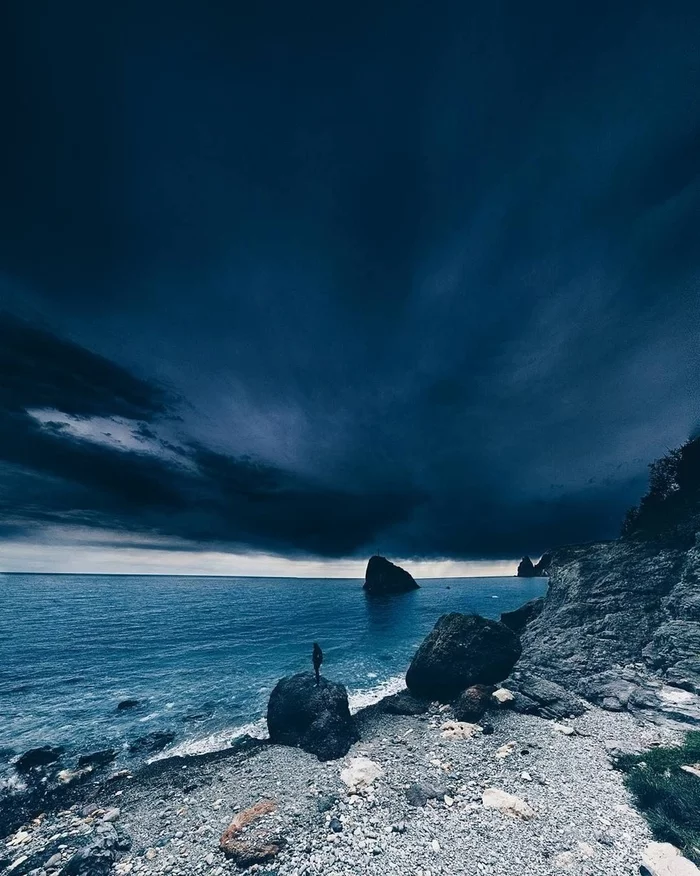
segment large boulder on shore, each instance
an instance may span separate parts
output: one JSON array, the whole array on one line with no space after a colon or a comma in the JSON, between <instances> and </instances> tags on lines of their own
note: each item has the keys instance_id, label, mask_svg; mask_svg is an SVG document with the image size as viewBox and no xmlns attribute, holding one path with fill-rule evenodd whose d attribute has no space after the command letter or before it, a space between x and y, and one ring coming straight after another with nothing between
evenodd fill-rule
<instances>
[{"instance_id":1,"label":"large boulder on shore","mask_svg":"<svg viewBox=\"0 0 700 876\"><path fill-rule=\"evenodd\" d=\"M365 575L364 589L368 594L380 595L401 593L420 588L411 575L407 571L392 563L384 557L375 555L371 557L368 563Z\"/></svg>"},{"instance_id":2,"label":"large boulder on shore","mask_svg":"<svg viewBox=\"0 0 700 876\"><path fill-rule=\"evenodd\" d=\"M336 759L345 755L359 736L354 720L350 713L346 688L341 684L322 678L317 686L314 673L308 672L285 677L278 682L272 692L268 703L267 716L268 732L272 743L298 747L317 756L322 761Z\"/></svg>"},{"instance_id":3,"label":"large boulder on shore","mask_svg":"<svg viewBox=\"0 0 700 876\"><path fill-rule=\"evenodd\" d=\"M420 646L413 658L406 675L407 688L416 696L449 702L470 686L478 684L495 684L508 676L520 655L521 648L518 636L501 623L475 615L453 613L442 616Z\"/></svg>"}]
</instances>

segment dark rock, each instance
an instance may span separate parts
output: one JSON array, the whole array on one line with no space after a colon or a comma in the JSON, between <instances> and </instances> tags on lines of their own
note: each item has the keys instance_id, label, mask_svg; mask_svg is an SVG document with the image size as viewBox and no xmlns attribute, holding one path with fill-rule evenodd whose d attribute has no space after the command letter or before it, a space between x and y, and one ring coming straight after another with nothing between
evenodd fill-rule
<instances>
[{"instance_id":1,"label":"dark rock","mask_svg":"<svg viewBox=\"0 0 700 876\"><path fill-rule=\"evenodd\" d=\"M27 773L34 769L44 767L58 762L65 751L61 746L43 746L41 747L29 750L19 757L15 764L15 769L20 773Z\"/></svg>"},{"instance_id":2,"label":"dark rock","mask_svg":"<svg viewBox=\"0 0 700 876\"><path fill-rule=\"evenodd\" d=\"M383 557L375 555L371 557L368 563L365 576L364 588L367 593L379 595L384 594L396 594L418 589L419 585L407 571L389 561Z\"/></svg>"},{"instance_id":3,"label":"dark rock","mask_svg":"<svg viewBox=\"0 0 700 876\"><path fill-rule=\"evenodd\" d=\"M494 732L494 726L489 723L484 723L480 726L482 726L482 733L485 735L492 735Z\"/></svg>"},{"instance_id":4,"label":"dark rock","mask_svg":"<svg viewBox=\"0 0 700 876\"><path fill-rule=\"evenodd\" d=\"M313 672L308 672L286 677L280 680L272 691L268 704L267 721L271 743L300 747L304 750L317 755L320 760L330 760L344 756L352 744L359 739L354 719L350 714L346 690L343 685L321 678L317 686Z\"/></svg>"},{"instance_id":5,"label":"dark rock","mask_svg":"<svg viewBox=\"0 0 700 876\"><path fill-rule=\"evenodd\" d=\"M700 544L689 548L670 543L645 540L623 540L562 547L552 552L548 592L541 614L525 627L521 635L523 655L517 668L558 684L612 710L631 710L669 723L700 724Z\"/></svg>"},{"instance_id":6,"label":"dark rock","mask_svg":"<svg viewBox=\"0 0 700 876\"><path fill-rule=\"evenodd\" d=\"M106 749L80 756L78 760L78 767L81 768L90 766L95 767L99 767L104 766L112 762L116 759L116 752L112 749Z\"/></svg>"},{"instance_id":7,"label":"dark rock","mask_svg":"<svg viewBox=\"0 0 700 876\"><path fill-rule=\"evenodd\" d=\"M543 609L545 600L543 596L529 601L513 611L502 613L500 617L501 622L518 635L522 632L529 623L539 616Z\"/></svg>"},{"instance_id":8,"label":"dark rock","mask_svg":"<svg viewBox=\"0 0 700 876\"><path fill-rule=\"evenodd\" d=\"M336 833L339 833L343 831L343 826L339 819L334 817L331 820L329 824L330 830Z\"/></svg>"},{"instance_id":9,"label":"dark rock","mask_svg":"<svg viewBox=\"0 0 700 876\"><path fill-rule=\"evenodd\" d=\"M401 691L397 693L386 697L380 702L382 711L389 714L409 716L413 716L426 713L429 708L429 701L415 697L407 691Z\"/></svg>"},{"instance_id":10,"label":"dark rock","mask_svg":"<svg viewBox=\"0 0 700 876\"><path fill-rule=\"evenodd\" d=\"M517 571L517 577L536 577L535 568L529 556L524 556L518 566Z\"/></svg>"},{"instance_id":11,"label":"dark rock","mask_svg":"<svg viewBox=\"0 0 700 876\"><path fill-rule=\"evenodd\" d=\"M515 697L511 707L516 711L523 714L533 714L548 718L561 719L572 715L577 716L583 714L585 707L580 698L574 695L561 686L528 672L516 670L504 683L504 687L511 691Z\"/></svg>"},{"instance_id":12,"label":"dark rock","mask_svg":"<svg viewBox=\"0 0 700 876\"><path fill-rule=\"evenodd\" d=\"M140 701L135 699L127 699L118 703L117 708L119 711L131 709L138 707L140 705Z\"/></svg>"},{"instance_id":13,"label":"dark rock","mask_svg":"<svg viewBox=\"0 0 700 876\"><path fill-rule=\"evenodd\" d=\"M103 843L97 842L77 852L67 863L61 871L61 876L109 876L112 872L112 866L117 856L114 849Z\"/></svg>"},{"instance_id":14,"label":"dark rock","mask_svg":"<svg viewBox=\"0 0 700 876\"><path fill-rule=\"evenodd\" d=\"M338 798L332 795L325 795L317 798L317 809L319 813L324 813L330 811L335 805L338 801Z\"/></svg>"},{"instance_id":15,"label":"dark rock","mask_svg":"<svg viewBox=\"0 0 700 876\"><path fill-rule=\"evenodd\" d=\"M155 731L138 738L129 744L129 751L133 753L156 752L161 750L174 741L176 737L176 733L169 731Z\"/></svg>"},{"instance_id":16,"label":"dark rock","mask_svg":"<svg viewBox=\"0 0 700 876\"><path fill-rule=\"evenodd\" d=\"M547 571L551 560L551 553L545 553L537 564L533 564L529 556L524 556L517 568L517 577L543 577L547 575Z\"/></svg>"},{"instance_id":17,"label":"dark rock","mask_svg":"<svg viewBox=\"0 0 700 876\"><path fill-rule=\"evenodd\" d=\"M435 787L426 783L412 783L406 791L406 797L409 805L417 807L424 807L429 799L443 799L447 791L444 789Z\"/></svg>"},{"instance_id":18,"label":"dark rock","mask_svg":"<svg viewBox=\"0 0 700 876\"><path fill-rule=\"evenodd\" d=\"M472 685L461 693L453 705L453 712L456 720L472 723L481 719L489 706L491 701L491 697L494 687L490 685Z\"/></svg>"},{"instance_id":19,"label":"dark rock","mask_svg":"<svg viewBox=\"0 0 700 876\"><path fill-rule=\"evenodd\" d=\"M454 613L443 615L423 642L414 656L406 675L406 682L410 692L416 696L449 702L467 688L475 684L493 684L502 680L509 674L521 653L521 647L517 636L503 624L480 616Z\"/></svg>"}]
</instances>

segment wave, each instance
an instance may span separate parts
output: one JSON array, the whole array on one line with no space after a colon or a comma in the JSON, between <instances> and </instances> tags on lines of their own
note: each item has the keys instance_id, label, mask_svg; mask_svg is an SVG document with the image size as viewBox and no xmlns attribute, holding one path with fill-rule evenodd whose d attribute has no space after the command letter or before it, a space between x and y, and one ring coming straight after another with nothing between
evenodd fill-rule
<instances>
[{"instance_id":1,"label":"wave","mask_svg":"<svg viewBox=\"0 0 700 876\"><path fill-rule=\"evenodd\" d=\"M230 747L235 740L245 735L262 740L268 739L266 720L262 718L242 725L221 730L203 737L185 740L161 752L149 759L150 763L166 758L178 756L183 757L200 755L223 750ZM358 689L348 693L350 710L353 714L405 688L405 675L392 677L373 687Z\"/></svg>"}]
</instances>

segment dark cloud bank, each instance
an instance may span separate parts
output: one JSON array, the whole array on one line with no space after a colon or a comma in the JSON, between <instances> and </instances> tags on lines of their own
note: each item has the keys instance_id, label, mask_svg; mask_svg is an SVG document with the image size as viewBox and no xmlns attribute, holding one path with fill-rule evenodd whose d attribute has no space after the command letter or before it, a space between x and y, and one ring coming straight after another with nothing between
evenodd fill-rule
<instances>
[{"instance_id":1,"label":"dark cloud bank","mask_svg":"<svg viewBox=\"0 0 700 876\"><path fill-rule=\"evenodd\" d=\"M226 4L100 5L10 2L3 57L11 84L0 154L7 192L0 206L0 538L15 538L50 524L85 526L192 545L329 557L381 552L414 557L499 558L616 534L623 512L643 492L646 462L687 438L700 419L700 221L700 8L694 3L534 4L359 4L347 16L326 5L276 5L236 11Z\"/></svg>"}]
</instances>

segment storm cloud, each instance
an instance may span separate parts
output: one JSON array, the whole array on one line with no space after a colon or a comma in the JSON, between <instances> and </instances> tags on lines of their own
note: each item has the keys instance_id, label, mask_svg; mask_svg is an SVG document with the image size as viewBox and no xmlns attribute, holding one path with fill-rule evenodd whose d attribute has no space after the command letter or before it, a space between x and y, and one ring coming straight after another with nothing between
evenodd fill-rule
<instances>
[{"instance_id":1,"label":"storm cloud","mask_svg":"<svg viewBox=\"0 0 700 876\"><path fill-rule=\"evenodd\" d=\"M263 4L244 11L214 3L124 4L108 9L70 0L64 4L11 2L3 56L11 86L0 158L6 180L0 212L0 495L2 539L56 524L234 550L326 557L359 556L374 550L405 557L500 558L539 552L558 543L616 536L624 510L643 493L647 462L686 439L700 421L700 147L700 9L688 3L454 3L354 4L352 15L322 4Z\"/></svg>"}]
</instances>

